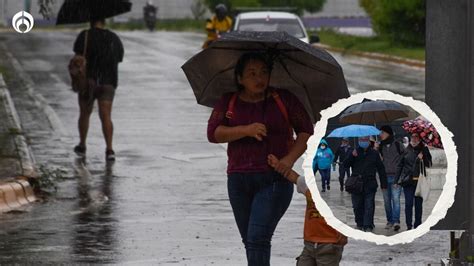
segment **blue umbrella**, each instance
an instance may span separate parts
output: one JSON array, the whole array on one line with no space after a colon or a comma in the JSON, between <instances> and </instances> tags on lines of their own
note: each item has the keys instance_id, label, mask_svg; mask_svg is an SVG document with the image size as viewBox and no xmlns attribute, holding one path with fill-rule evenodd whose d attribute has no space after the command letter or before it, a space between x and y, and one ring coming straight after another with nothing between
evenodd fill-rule
<instances>
[{"instance_id":1,"label":"blue umbrella","mask_svg":"<svg viewBox=\"0 0 474 266\"><path fill-rule=\"evenodd\" d=\"M373 126L365 125L351 125L339 128L338 128L332 131L327 137L343 138L344 137L360 137L376 135L380 134L380 130Z\"/></svg>"}]
</instances>

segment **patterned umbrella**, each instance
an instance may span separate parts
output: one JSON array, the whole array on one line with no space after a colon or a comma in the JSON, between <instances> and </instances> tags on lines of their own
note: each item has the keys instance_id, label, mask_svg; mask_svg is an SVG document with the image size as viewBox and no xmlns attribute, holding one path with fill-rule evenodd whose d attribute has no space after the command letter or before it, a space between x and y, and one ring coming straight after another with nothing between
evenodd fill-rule
<instances>
[{"instance_id":1,"label":"patterned umbrella","mask_svg":"<svg viewBox=\"0 0 474 266\"><path fill-rule=\"evenodd\" d=\"M430 146L443 149L443 145L440 137L437 131L431 122L427 121L424 117L420 116L413 120L409 120L404 122L402 126L404 130L411 134L418 133L424 143Z\"/></svg>"}]
</instances>

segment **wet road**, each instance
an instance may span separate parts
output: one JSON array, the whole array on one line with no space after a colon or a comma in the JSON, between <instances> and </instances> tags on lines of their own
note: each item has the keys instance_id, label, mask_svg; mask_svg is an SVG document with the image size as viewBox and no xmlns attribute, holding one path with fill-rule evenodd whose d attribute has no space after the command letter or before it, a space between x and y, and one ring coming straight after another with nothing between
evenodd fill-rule
<instances>
[{"instance_id":1,"label":"wet road","mask_svg":"<svg viewBox=\"0 0 474 266\"><path fill-rule=\"evenodd\" d=\"M61 168L68 171L68 178L60 184L58 194L47 201L33 205L25 213L0 215L0 263L32 263L36 262L69 263L90 263L184 265L245 265L244 252L227 197L225 172L226 164L225 146L208 144L205 134L210 109L197 105L180 66L199 49L204 36L191 33L170 33L120 32L126 51L125 60L120 66L120 80L114 104L113 117L115 129L114 144L117 155L116 163L108 166L104 160L105 147L96 110L92 117L88 141L88 156L85 162L76 158L71 149L77 142L76 122L78 111L75 95L68 89L67 63L72 53L71 49L76 33L72 32L32 32L24 35L1 33L0 49L5 51L20 79L10 80L10 89L37 163L47 165L50 169ZM388 89L421 99L424 94L424 71L347 57L336 56L342 65L352 92L380 89ZM411 245L386 248L359 241L351 241L346 248L348 263L354 260L366 264L395 257L394 262L436 262L438 257L445 256L448 249L447 232L430 234ZM294 259L302 250L302 232L305 202L303 196L295 194L291 205L278 227L273 240L272 259L273 265L293 265ZM416 248L427 251L421 256L412 251ZM367 259L366 250L373 250L374 256ZM432 243L422 246L418 243Z\"/></svg>"}]
</instances>

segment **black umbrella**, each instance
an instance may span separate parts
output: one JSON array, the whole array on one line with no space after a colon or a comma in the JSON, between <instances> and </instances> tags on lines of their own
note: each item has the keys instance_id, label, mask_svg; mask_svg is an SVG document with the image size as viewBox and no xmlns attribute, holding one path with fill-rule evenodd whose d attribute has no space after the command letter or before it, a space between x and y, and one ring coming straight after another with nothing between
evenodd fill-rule
<instances>
[{"instance_id":1,"label":"black umbrella","mask_svg":"<svg viewBox=\"0 0 474 266\"><path fill-rule=\"evenodd\" d=\"M339 121L342 123L359 124L369 124L373 125L379 123L384 123L391 122L397 119L401 118L405 118L409 116L409 112L408 108L401 104L397 102L388 100L378 100L374 101L366 99L360 103L352 105L345 110L340 117Z\"/></svg>"},{"instance_id":2,"label":"black umbrella","mask_svg":"<svg viewBox=\"0 0 474 266\"><path fill-rule=\"evenodd\" d=\"M131 10L132 3L127 0L65 0L58 13L57 18L56 25L65 24L74 24L88 22L95 19L99 19L108 18L128 12Z\"/></svg>"},{"instance_id":3,"label":"black umbrella","mask_svg":"<svg viewBox=\"0 0 474 266\"><path fill-rule=\"evenodd\" d=\"M335 59L324 50L316 48L293 37L284 32L233 32L225 35L206 49L197 54L187 61L182 67L191 85L198 103L212 108L222 94L237 90L234 80L234 68L241 55L247 52L254 51L266 52L273 60L273 67L270 80L270 86L289 90L298 97L310 115L313 123L320 118L320 111L328 107L339 99L349 96L342 69Z\"/></svg>"}]
</instances>

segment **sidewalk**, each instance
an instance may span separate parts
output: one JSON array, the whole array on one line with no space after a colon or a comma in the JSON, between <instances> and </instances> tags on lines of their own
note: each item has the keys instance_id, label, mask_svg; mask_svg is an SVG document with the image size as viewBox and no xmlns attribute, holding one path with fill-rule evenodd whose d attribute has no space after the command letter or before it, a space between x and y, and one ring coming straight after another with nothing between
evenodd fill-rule
<instances>
[{"instance_id":1,"label":"sidewalk","mask_svg":"<svg viewBox=\"0 0 474 266\"><path fill-rule=\"evenodd\" d=\"M21 128L17 114L8 90L1 74L0 75L0 213L17 209L36 200L32 189L27 179L37 176L34 166L34 161L28 149L25 138L22 134Z\"/></svg>"}]
</instances>

